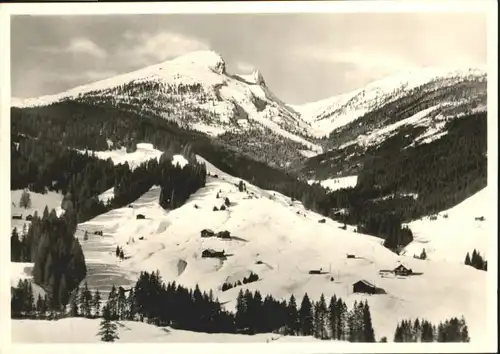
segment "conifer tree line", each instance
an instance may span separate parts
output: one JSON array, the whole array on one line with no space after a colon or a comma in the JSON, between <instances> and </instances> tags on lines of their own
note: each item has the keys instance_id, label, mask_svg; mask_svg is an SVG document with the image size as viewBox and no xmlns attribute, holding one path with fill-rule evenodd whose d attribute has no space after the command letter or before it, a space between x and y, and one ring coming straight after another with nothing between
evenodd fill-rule
<instances>
[{"instance_id":1,"label":"conifer tree line","mask_svg":"<svg viewBox=\"0 0 500 354\"><path fill-rule=\"evenodd\" d=\"M121 247L117 246L115 252L116 257L122 260L125 258L123 250Z\"/></svg>"},{"instance_id":2,"label":"conifer tree line","mask_svg":"<svg viewBox=\"0 0 500 354\"><path fill-rule=\"evenodd\" d=\"M43 107L11 108L11 133L12 137L11 154L11 189L18 189L29 186L32 191L43 192L47 186L51 190L61 190L65 195L69 189L72 194L66 199L78 200L79 222L87 220L103 212L103 206L93 197L114 186L118 186L118 194L115 202L122 206L134 199L132 197L124 198L119 196L131 182L131 173L124 173L128 168L116 166L116 174L112 162L95 159L90 155L82 154L71 149L88 149L96 151L114 149L124 146L132 147L141 142L148 142L169 155L181 153L190 160L195 153L202 156L225 172L248 181L262 188L276 191L303 202L306 207L328 216L329 209L326 203L326 190L320 186L311 186L294 175L241 154L215 139L210 139L201 133L187 129L153 114L135 113L112 106L70 101L66 101ZM173 204L182 199L185 192L166 188L162 205L167 206L172 203L172 194L174 194ZM96 175L92 179L93 183L85 183L86 177L81 176L77 183L75 174L88 174L92 172ZM144 190L150 182L139 183L135 182L134 187ZM107 140L111 140L115 144L109 148ZM139 193L133 189L129 192L136 195ZM57 182L52 187L52 180ZM74 179L70 186L70 178ZM81 188L84 183L87 187ZM183 179L179 177L173 180Z\"/></svg>"},{"instance_id":3,"label":"conifer tree line","mask_svg":"<svg viewBox=\"0 0 500 354\"><path fill-rule=\"evenodd\" d=\"M88 149L96 151L114 149L124 146L135 147L138 142L151 142L157 149L172 154L182 153L186 157L184 149L190 150L189 154L199 154L225 172L248 181L261 188L274 190L304 202L306 207L327 213L327 209L319 205L326 194L326 190L319 186L312 187L304 181L298 180L297 176L241 154L215 139L209 138L202 133L193 131L150 113L138 113L125 110L110 105L80 102L70 100L43 107L23 108L11 108L11 132L12 136L11 161L19 158L18 154L24 156L21 162L12 168L12 189L21 189L39 178L31 178L29 183L25 180L28 170L35 174L49 169L55 174L59 173L57 169L37 167L52 164L59 164L57 158L43 158L45 148L41 144L50 145L50 151L45 154L54 157L62 153L65 147L79 149ZM115 179L113 173L107 172L102 174L109 177L99 190L113 187ZM75 171L68 173L61 171L61 175L73 175L84 168L78 163L74 163L70 166L78 166ZM36 159L28 159L34 151L41 155ZM22 140L31 141L30 147L23 147ZM51 179L47 178L41 184L48 186ZM78 158L76 154L83 155L73 151L76 155L71 155L71 160ZM107 140L111 140L115 144L110 148ZM22 144L16 150L14 142ZM109 170L113 169L112 164L108 164ZM28 161L38 161L28 165ZM98 163L105 164L105 160ZM61 177L51 180L59 180Z\"/></svg>"},{"instance_id":4,"label":"conifer tree line","mask_svg":"<svg viewBox=\"0 0 500 354\"><path fill-rule=\"evenodd\" d=\"M86 153L82 154L63 147L41 141L35 143L30 139L21 139L18 145L13 144L11 152L14 157L11 164L13 175L18 177L12 179L13 188L21 188L28 187L35 191L44 192L48 189L59 191L65 194L61 206L65 211L62 217L58 217L54 209L49 213L47 206L41 218L36 211L29 227L20 235L17 229L13 230L11 236L11 260L15 262L35 262L33 271L35 283L43 287L50 294L51 306L55 307L67 304L69 294L86 275L85 260L78 239L74 238L76 225L111 209L121 207L135 200L155 184L161 186L160 205L167 209L173 209L182 205L189 196L205 184L206 170L204 165L190 163L183 167L173 165L171 157L166 154L161 155L160 161L152 160L142 164L132 171L127 164L115 166L110 160L100 160ZM97 195L114 185L115 197L105 204L97 199ZM28 163L26 170L24 162Z\"/></svg>"},{"instance_id":5,"label":"conifer tree line","mask_svg":"<svg viewBox=\"0 0 500 354\"><path fill-rule=\"evenodd\" d=\"M11 176L11 189L18 189L28 187L34 192L43 193L47 190L59 191L65 195L61 206L64 210L75 209L78 223L84 222L111 209L121 207L137 199L154 185L160 185L162 190L162 196L159 203L166 209L173 209L182 205L189 196L205 184L206 176L206 166L196 163L193 153L188 146L184 149L185 157L189 159L190 163L183 167L172 165L173 153L165 152L158 161L154 159L143 163L135 169L131 169L127 163L114 166L111 160L101 160L88 153L80 153L65 147L41 140L37 140L22 138L18 143L11 146ZM97 196L112 187L114 188L114 198L105 204L98 200Z\"/></svg>"},{"instance_id":6,"label":"conifer tree line","mask_svg":"<svg viewBox=\"0 0 500 354\"><path fill-rule=\"evenodd\" d=\"M466 255L465 259L464 264L467 265L471 266L479 270L482 270L487 271L487 262L482 256L475 248L472 253L472 258L469 253L469 251Z\"/></svg>"},{"instance_id":7,"label":"conifer tree line","mask_svg":"<svg viewBox=\"0 0 500 354\"><path fill-rule=\"evenodd\" d=\"M222 291L226 291L233 288L237 286L241 286L243 284L251 283L259 280L259 278L258 274L251 272L248 276L249 277L244 277L243 280L239 280L236 282L232 283L228 282L224 282L221 288Z\"/></svg>"},{"instance_id":8,"label":"conifer tree line","mask_svg":"<svg viewBox=\"0 0 500 354\"><path fill-rule=\"evenodd\" d=\"M359 159L352 158L349 163L362 166L356 173L358 178L356 187L340 189L328 194L327 201L323 202L331 211L330 216L336 220L357 226L358 231L383 238L387 248L397 250L411 242L413 238L411 231L402 225L407 222L454 206L486 186L487 180L487 114L483 112L468 115L459 119L451 119L446 125L447 134L441 138L428 143L407 147L423 132L421 127L411 127L403 129L391 138L359 155ZM307 169L322 174L334 173L331 169L338 165L323 163L331 159L335 162L344 152L336 150L308 159ZM352 154L351 147L347 147L345 153ZM406 196L406 193L413 193L419 197ZM348 212L337 213L341 209ZM393 151L402 151L395 155Z\"/></svg>"},{"instance_id":9,"label":"conifer tree line","mask_svg":"<svg viewBox=\"0 0 500 354\"><path fill-rule=\"evenodd\" d=\"M355 342L376 342L368 301L355 301L350 310L342 299L333 295L328 301L322 293L318 301L312 301L306 292L299 306L294 295L290 296L289 300L278 300L270 295L263 297L259 291L240 290L237 297L235 314L225 310L212 292L202 292L198 286L193 289L186 288L173 282L165 283L157 271L152 273L142 272L134 286L129 289L113 286L106 300L98 290L90 291L86 282L71 293L69 302L66 306L51 308L49 298L40 296L35 300L31 283L27 280L20 280L17 287L12 289L11 306L13 318L44 318L69 317L103 318L102 326L112 334L110 321L128 320L145 322L160 326L169 326L179 329L212 333L238 333L253 334L270 332L293 336L312 336L319 339ZM465 318L450 318L436 326L424 319L404 320L399 323L394 335L394 342L470 342Z\"/></svg>"},{"instance_id":10,"label":"conifer tree line","mask_svg":"<svg viewBox=\"0 0 500 354\"><path fill-rule=\"evenodd\" d=\"M95 318L103 317L107 308L109 321L127 320L142 321L161 326L167 325L180 329L213 333L245 333L250 334L276 332L285 335L313 336L320 339L359 342L375 342L375 336L371 320L370 310L367 302L355 302L351 311L342 299L332 296L327 303L323 294L317 302L311 301L306 293L299 307L293 294L288 301L278 300L269 295L264 297L257 291L241 290L238 295L234 314L223 309L220 303L211 292L202 292L197 285L194 289L188 289L173 282L165 284L157 272L142 272L135 286L127 290L113 286L106 301L98 290L91 292L85 283L70 294L68 305L52 309L48 297L39 297L35 302L30 282L22 280L14 290L11 302L12 317L44 318L55 311L61 316Z\"/></svg>"},{"instance_id":11,"label":"conifer tree line","mask_svg":"<svg viewBox=\"0 0 500 354\"><path fill-rule=\"evenodd\" d=\"M134 147L137 142L149 142L162 151L177 153L185 146L189 146L192 152L202 156L225 172L248 181L262 188L279 192L302 202L306 208L345 223L357 226L358 231L383 238L387 247L396 251L412 241L413 236L408 228L403 227L404 222L454 206L486 185L486 113L475 113L461 119L453 119L446 123L446 135L432 142L405 149L402 153L394 155L394 151L401 151L421 132L417 126L405 129L375 148L367 150L361 159L350 159L348 163L359 164L358 187L329 193L318 184L311 186L299 177L310 171L331 175L332 164L324 164L320 162L343 152L336 150L308 159L304 167L297 167L293 172L275 168L240 153L232 147L216 139L210 139L202 134L177 125L153 114L127 111L117 107L89 102L66 101L45 107L12 109L12 136L38 137L36 145L43 139L60 144L62 136L64 145L81 149L106 150L108 146L107 139L114 142L113 148L121 146ZM22 172L51 169L38 167L25 157L21 166L13 169L13 181L24 181ZM175 205L179 191L167 188L161 200L164 207ZM99 191L119 184L114 175ZM87 207L97 210L103 208L94 198ZM137 189L145 188L150 183L134 183ZM419 198L404 197L407 192L416 193ZM335 214L337 209L346 209L349 213ZM380 199L393 193L395 198ZM82 201L88 198L71 197ZM35 151L38 147L34 146L29 151ZM57 179L45 178L46 182ZM82 220L90 216L81 215Z\"/></svg>"},{"instance_id":12,"label":"conifer tree line","mask_svg":"<svg viewBox=\"0 0 500 354\"><path fill-rule=\"evenodd\" d=\"M35 299L32 284L26 279L22 279L18 281L17 287L13 288L11 292L11 318L17 318L22 317L23 314L31 314L35 311L40 312L45 312L48 307L48 300L46 296L42 298L42 297Z\"/></svg>"},{"instance_id":13,"label":"conifer tree line","mask_svg":"<svg viewBox=\"0 0 500 354\"><path fill-rule=\"evenodd\" d=\"M455 317L439 323L437 327L430 322L424 319L406 320L402 320L398 325L395 331L394 338L394 342L469 342L470 338L468 332L468 327L463 316L459 319Z\"/></svg>"},{"instance_id":14,"label":"conifer tree line","mask_svg":"<svg viewBox=\"0 0 500 354\"><path fill-rule=\"evenodd\" d=\"M33 262L33 276L35 283L43 288L49 295L49 308L55 308L66 305L69 295L86 275L86 269L85 258L78 239L73 236L76 229L76 216L70 211L58 217L54 209L49 213L47 206L41 218L36 211L28 228L20 235L15 227L11 236L11 260L15 262Z\"/></svg>"}]
</instances>

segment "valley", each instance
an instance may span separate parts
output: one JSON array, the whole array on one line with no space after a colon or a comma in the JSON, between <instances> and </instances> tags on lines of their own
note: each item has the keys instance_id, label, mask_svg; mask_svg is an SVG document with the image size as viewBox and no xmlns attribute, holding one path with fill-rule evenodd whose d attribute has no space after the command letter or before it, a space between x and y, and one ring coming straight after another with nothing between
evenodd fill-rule
<instances>
[{"instance_id":1,"label":"valley","mask_svg":"<svg viewBox=\"0 0 500 354\"><path fill-rule=\"evenodd\" d=\"M419 240L409 246L406 255L398 256L383 247L380 239L340 228L341 224L328 219L324 224L318 222L322 216L304 209L301 203L275 192L263 190L246 182L246 193L238 190L238 179L223 172L202 158L197 158L207 165L208 174L218 177L208 177L206 186L193 195L182 207L167 213L158 204L160 188L154 187L128 207L110 211L79 225L75 236L79 238L86 258L87 274L85 280L90 288L107 295L112 285L126 287L132 286L141 271L159 271L162 277L192 288L197 284L202 289L212 289L229 311L234 311L238 287L222 292L221 287L225 281L235 282L253 272L259 275L259 281L244 287L280 298L286 298L293 294L299 299L306 293L315 300L322 294L336 294L351 304L356 300L367 299L372 310L372 317L377 336L391 338L399 318L423 317L435 321L460 313L467 318L471 339L481 341L482 325L486 318L486 273L463 265L463 260L445 257L446 249L432 249L426 244L421 246L429 249L427 260L417 260L412 257L412 251L421 252ZM385 290L386 295L365 295L353 293L352 286L357 280L366 280ZM402 264L423 275L411 277L380 276L380 270L395 268L398 264ZM232 240L199 237L202 229L227 230L234 236ZM231 255L224 261L201 258L202 251L210 248L222 250ZM212 211L227 197L232 203L226 211ZM117 244L122 247L126 256L124 260L118 260L114 253ZM309 275L310 269L324 269L325 275ZM461 211L471 215L480 211L475 207ZM120 162L126 154L113 153L113 158ZM145 214L146 220L137 220L137 214ZM179 272L179 262L185 262L185 269ZM88 240L83 240L84 229L90 234ZM130 165L138 165L141 160L129 160ZM448 291L458 284L464 284L459 289ZM354 254L356 259L348 259L347 254ZM103 236L92 234L102 230Z\"/></svg>"},{"instance_id":2,"label":"valley","mask_svg":"<svg viewBox=\"0 0 500 354\"><path fill-rule=\"evenodd\" d=\"M227 73L225 60L216 52L200 51L52 96L12 101L11 227L21 234L11 244L18 258L11 263L11 286L14 290L20 279L29 279L37 295L58 299L52 310L64 317L68 306L72 312L75 301L65 283L69 279L100 293L103 305L112 288L131 290L143 274L158 271L163 281L211 293L220 303L221 312L241 316L241 295L245 290L285 302L293 296L297 304L310 297L316 307L322 296L342 299L349 309L366 302L375 334L374 341L392 340L401 320L426 319L436 325L453 317L466 318L471 343L487 342L488 296L488 272L464 264L466 254L477 250L484 257L494 257L489 250L495 215L491 210L493 195L487 176L486 111L486 72L478 69L425 71L386 78L350 93L302 106L286 105L273 94L258 70L248 77ZM281 326L266 334L204 334L167 326L155 326L122 318L119 322L121 341L251 341L292 340ZM20 341L39 341L45 330L69 324L84 331L97 331L98 319L68 317L47 323L25 319L13 318L13 338ZM53 270L54 259L78 270L78 277L69 269ZM18 205L24 190L31 196L31 205L25 209ZM372 293L355 290L360 282L379 291ZM27 327L39 332L30 339L22 335ZM402 266L413 271L401 276L395 269ZM312 340L316 335L297 335L295 340ZM30 225L25 216L41 217ZM95 341L94 334L83 341Z\"/></svg>"}]
</instances>

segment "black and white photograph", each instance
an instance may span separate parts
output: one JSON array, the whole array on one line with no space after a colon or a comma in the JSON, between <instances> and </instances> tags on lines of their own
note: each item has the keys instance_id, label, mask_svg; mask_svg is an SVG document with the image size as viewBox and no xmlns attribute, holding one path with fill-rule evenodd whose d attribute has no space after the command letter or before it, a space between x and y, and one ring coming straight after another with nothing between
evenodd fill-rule
<instances>
[{"instance_id":1,"label":"black and white photograph","mask_svg":"<svg viewBox=\"0 0 500 354\"><path fill-rule=\"evenodd\" d=\"M258 2L124 4L14 4L2 5L2 117L1 121L2 181L2 287L1 310L4 341L15 344L196 343L262 345L259 350L280 351L281 345L298 352L330 352L403 350L402 343L421 353L444 343L454 343L458 351L496 351L497 281L497 2L438 2L376 1L309 2L270 3Z\"/></svg>"}]
</instances>

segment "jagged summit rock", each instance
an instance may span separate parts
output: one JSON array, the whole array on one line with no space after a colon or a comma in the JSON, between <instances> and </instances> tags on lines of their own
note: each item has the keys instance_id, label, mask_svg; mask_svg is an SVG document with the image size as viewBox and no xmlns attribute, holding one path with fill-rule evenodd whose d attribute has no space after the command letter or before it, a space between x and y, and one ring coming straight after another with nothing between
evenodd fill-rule
<instances>
[{"instance_id":1,"label":"jagged summit rock","mask_svg":"<svg viewBox=\"0 0 500 354\"><path fill-rule=\"evenodd\" d=\"M193 51L175 58L175 59L166 62L167 64L171 63L182 64L188 64L200 66L204 66L217 73L222 75L226 73L226 64L224 60L220 54L214 51L210 50L201 50L199 51Z\"/></svg>"}]
</instances>

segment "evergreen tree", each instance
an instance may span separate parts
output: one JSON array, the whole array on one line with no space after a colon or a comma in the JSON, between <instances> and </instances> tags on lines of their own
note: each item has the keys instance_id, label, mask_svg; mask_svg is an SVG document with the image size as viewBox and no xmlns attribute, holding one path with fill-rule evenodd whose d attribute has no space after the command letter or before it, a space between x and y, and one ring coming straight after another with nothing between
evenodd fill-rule
<instances>
[{"instance_id":1,"label":"evergreen tree","mask_svg":"<svg viewBox=\"0 0 500 354\"><path fill-rule=\"evenodd\" d=\"M61 276L59 280L58 295L57 299L60 301L56 301L54 305L56 307L60 307L58 306L64 307L68 304L69 298L69 293L67 283L65 275Z\"/></svg>"},{"instance_id":2,"label":"evergreen tree","mask_svg":"<svg viewBox=\"0 0 500 354\"><path fill-rule=\"evenodd\" d=\"M119 339L117 332L117 326L112 320L112 315L110 310L108 306L105 306L103 310L103 318L100 324L100 329L98 333L102 341L109 342L113 342L117 339Z\"/></svg>"},{"instance_id":3,"label":"evergreen tree","mask_svg":"<svg viewBox=\"0 0 500 354\"><path fill-rule=\"evenodd\" d=\"M101 313L100 314L101 306L101 296L99 290L97 289L94 294L94 296L92 300L94 311L94 315L95 317L99 317Z\"/></svg>"},{"instance_id":4,"label":"evergreen tree","mask_svg":"<svg viewBox=\"0 0 500 354\"><path fill-rule=\"evenodd\" d=\"M300 331L303 336L309 336L313 334L313 310L312 305L308 296L307 293L303 297L299 311L299 315Z\"/></svg>"},{"instance_id":5,"label":"evergreen tree","mask_svg":"<svg viewBox=\"0 0 500 354\"><path fill-rule=\"evenodd\" d=\"M474 249L472 254L471 261L471 265L474 267L476 267L478 262L478 254L476 250L477 249Z\"/></svg>"},{"instance_id":6,"label":"evergreen tree","mask_svg":"<svg viewBox=\"0 0 500 354\"><path fill-rule=\"evenodd\" d=\"M35 302L33 290L31 281L25 280L24 284L25 292L25 305L24 310L28 315L32 315L32 313L34 309Z\"/></svg>"},{"instance_id":7,"label":"evergreen tree","mask_svg":"<svg viewBox=\"0 0 500 354\"><path fill-rule=\"evenodd\" d=\"M330 298L330 302L328 308L328 316L327 320L329 332L329 337L332 339L337 339L337 327L338 317L339 313L337 307L337 300L335 295L334 295Z\"/></svg>"},{"instance_id":8,"label":"evergreen tree","mask_svg":"<svg viewBox=\"0 0 500 354\"><path fill-rule=\"evenodd\" d=\"M467 252L465 260L465 265L471 265L471 261L469 253Z\"/></svg>"},{"instance_id":9,"label":"evergreen tree","mask_svg":"<svg viewBox=\"0 0 500 354\"><path fill-rule=\"evenodd\" d=\"M24 293L23 288L24 288L22 280L19 280L17 286L13 289L13 293L11 297L11 314L12 318L17 318L21 317L23 310L23 305L25 300L24 297Z\"/></svg>"},{"instance_id":10,"label":"evergreen tree","mask_svg":"<svg viewBox=\"0 0 500 354\"><path fill-rule=\"evenodd\" d=\"M86 230L84 234L83 240L86 241L88 240L88 233Z\"/></svg>"},{"instance_id":11,"label":"evergreen tree","mask_svg":"<svg viewBox=\"0 0 500 354\"><path fill-rule=\"evenodd\" d=\"M356 311L357 311L358 304L356 300L355 301L353 307L349 312L347 322L348 320L348 341L351 342L357 342L358 340L359 330L357 320L358 320Z\"/></svg>"},{"instance_id":12,"label":"evergreen tree","mask_svg":"<svg viewBox=\"0 0 500 354\"><path fill-rule=\"evenodd\" d=\"M287 333L291 335L298 335L300 330L300 325L298 311L297 307L296 300L293 294L290 297L288 304L287 311Z\"/></svg>"},{"instance_id":13,"label":"evergreen tree","mask_svg":"<svg viewBox=\"0 0 500 354\"><path fill-rule=\"evenodd\" d=\"M40 314L42 314L43 308L44 308L43 299L41 295L42 294L38 294L37 300L36 303L36 311Z\"/></svg>"},{"instance_id":14,"label":"evergreen tree","mask_svg":"<svg viewBox=\"0 0 500 354\"><path fill-rule=\"evenodd\" d=\"M86 318L89 311L89 305L90 305L88 301L87 292L84 284L84 288L79 288L78 297L78 302L80 310L80 314Z\"/></svg>"},{"instance_id":15,"label":"evergreen tree","mask_svg":"<svg viewBox=\"0 0 500 354\"><path fill-rule=\"evenodd\" d=\"M372 324L371 316L369 306L366 300L363 306L363 342L375 342L375 337L374 330Z\"/></svg>"},{"instance_id":16,"label":"evergreen tree","mask_svg":"<svg viewBox=\"0 0 500 354\"><path fill-rule=\"evenodd\" d=\"M22 244L19 238L18 231L17 233L17 228L14 227L12 231L11 237L10 242L11 240L11 262L20 262L21 260L22 248Z\"/></svg>"},{"instance_id":17,"label":"evergreen tree","mask_svg":"<svg viewBox=\"0 0 500 354\"><path fill-rule=\"evenodd\" d=\"M110 313L111 318L114 320L118 318L118 296L116 288L114 284L113 284L110 292L108 295L108 299L106 305L107 306Z\"/></svg>"},{"instance_id":18,"label":"evergreen tree","mask_svg":"<svg viewBox=\"0 0 500 354\"><path fill-rule=\"evenodd\" d=\"M460 341L463 342L470 342L470 339L467 325L466 324L465 318L462 316L459 323L460 329Z\"/></svg>"},{"instance_id":19,"label":"evergreen tree","mask_svg":"<svg viewBox=\"0 0 500 354\"><path fill-rule=\"evenodd\" d=\"M76 292L71 296L70 297L70 304L69 302L70 308L70 316L73 317L77 317L79 316L78 297L78 291L74 291Z\"/></svg>"},{"instance_id":20,"label":"evergreen tree","mask_svg":"<svg viewBox=\"0 0 500 354\"><path fill-rule=\"evenodd\" d=\"M127 306L128 310L127 317L128 320L133 320L136 314L136 308L135 299L134 288L131 288L127 299ZM167 296L168 291L167 289L165 297L168 299Z\"/></svg>"},{"instance_id":21,"label":"evergreen tree","mask_svg":"<svg viewBox=\"0 0 500 354\"><path fill-rule=\"evenodd\" d=\"M247 306L245 297L242 289L240 289L237 296L236 303L236 312L235 323L237 328L245 328L247 324L246 318Z\"/></svg>"},{"instance_id":22,"label":"evergreen tree","mask_svg":"<svg viewBox=\"0 0 500 354\"><path fill-rule=\"evenodd\" d=\"M127 298L125 297L125 293L123 287L120 286L118 289L117 304L117 315L120 320L124 320L126 318L127 306ZM159 305L158 303L157 306Z\"/></svg>"},{"instance_id":23,"label":"evergreen tree","mask_svg":"<svg viewBox=\"0 0 500 354\"><path fill-rule=\"evenodd\" d=\"M348 332L349 328L348 323L348 317L349 313L347 307L347 305L339 298L337 301L337 308L339 312L338 316L337 327L336 332L337 330L337 339L340 340L347 340Z\"/></svg>"},{"instance_id":24,"label":"evergreen tree","mask_svg":"<svg viewBox=\"0 0 500 354\"><path fill-rule=\"evenodd\" d=\"M402 328L401 324L398 323L398 324L395 331L394 338L394 342L403 342L403 337Z\"/></svg>"},{"instance_id":25,"label":"evergreen tree","mask_svg":"<svg viewBox=\"0 0 500 354\"><path fill-rule=\"evenodd\" d=\"M414 342L418 342L421 338L421 324L418 318L416 318L413 324L411 336L411 341Z\"/></svg>"},{"instance_id":26,"label":"evergreen tree","mask_svg":"<svg viewBox=\"0 0 500 354\"><path fill-rule=\"evenodd\" d=\"M326 327L327 323L327 313L326 302L323 294L322 294L319 301L314 305L314 333L316 338L327 339L327 331Z\"/></svg>"},{"instance_id":27,"label":"evergreen tree","mask_svg":"<svg viewBox=\"0 0 500 354\"><path fill-rule=\"evenodd\" d=\"M31 208L31 196L27 189L26 189L22 192L19 203L19 207L26 209Z\"/></svg>"},{"instance_id":28,"label":"evergreen tree","mask_svg":"<svg viewBox=\"0 0 500 354\"><path fill-rule=\"evenodd\" d=\"M424 248L421 253L420 258L420 259L425 260L427 259L427 255L425 249L426 248Z\"/></svg>"},{"instance_id":29,"label":"evergreen tree","mask_svg":"<svg viewBox=\"0 0 500 354\"><path fill-rule=\"evenodd\" d=\"M421 332L421 336L420 341L423 342L433 342L434 340L434 336L432 324L428 321L424 320L422 322L421 328L422 328Z\"/></svg>"},{"instance_id":30,"label":"evergreen tree","mask_svg":"<svg viewBox=\"0 0 500 354\"><path fill-rule=\"evenodd\" d=\"M84 306L85 311L83 314L85 317L90 318L92 317L92 309L94 304L93 303L92 294L89 289L88 286L87 282L85 282L83 291L84 295L85 307Z\"/></svg>"},{"instance_id":31,"label":"evergreen tree","mask_svg":"<svg viewBox=\"0 0 500 354\"><path fill-rule=\"evenodd\" d=\"M49 215L49 210L47 205L46 205L43 211L42 218L42 220L44 220L48 219Z\"/></svg>"}]
</instances>

